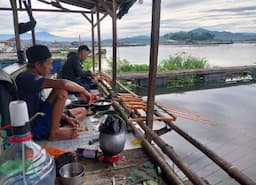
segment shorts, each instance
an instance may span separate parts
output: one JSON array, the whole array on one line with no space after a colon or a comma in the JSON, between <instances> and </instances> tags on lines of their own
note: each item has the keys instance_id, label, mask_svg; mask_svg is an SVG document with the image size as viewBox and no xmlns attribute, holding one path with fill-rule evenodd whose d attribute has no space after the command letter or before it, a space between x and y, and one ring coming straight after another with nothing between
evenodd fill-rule
<instances>
[{"instance_id":1,"label":"shorts","mask_svg":"<svg viewBox=\"0 0 256 185\"><path fill-rule=\"evenodd\" d=\"M51 116L52 106L49 102L45 101L46 102L42 102L41 106L40 104L40 108L39 112L42 112L46 115L42 116L38 116L34 121L32 125L32 129L31 130L33 137L33 139L37 140L48 139L50 130L51 122Z\"/></svg>"}]
</instances>

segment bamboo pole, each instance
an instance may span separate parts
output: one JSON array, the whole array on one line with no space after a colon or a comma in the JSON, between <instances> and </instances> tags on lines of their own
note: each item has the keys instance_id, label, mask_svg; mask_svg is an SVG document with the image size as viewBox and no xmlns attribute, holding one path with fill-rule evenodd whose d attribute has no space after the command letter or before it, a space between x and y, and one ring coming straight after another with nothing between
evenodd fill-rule
<instances>
[{"instance_id":1,"label":"bamboo pole","mask_svg":"<svg viewBox=\"0 0 256 185\"><path fill-rule=\"evenodd\" d=\"M191 136L185 132L177 126L171 122L167 122L169 121L165 122L168 125L175 131L193 145L197 148L207 156L213 161L221 168L232 178L233 178L238 182L241 184L246 185L256 185L256 183L246 175L234 166L220 157L220 156L213 151L196 140ZM161 114L156 112L156 115L161 116Z\"/></svg>"},{"instance_id":2,"label":"bamboo pole","mask_svg":"<svg viewBox=\"0 0 256 185\"><path fill-rule=\"evenodd\" d=\"M32 37L32 41L34 47L36 44L35 30L34 27L31 31ZM32 7L31 0L28 0L28 4L30 8L31 13L32 11Z\"/></svg>"},{"instance_id":3,"label":"bamboo pole","mask_svg":"<svg viewBox=\"0 0 256 185\"><path fill-rule=\"evenodd\" d=\"M171 122L166 122L170 127L192 144L206 155L211 159L219 166L231 177L241 184L246 185L256 185L256 182L255 182L242 172L239 169L223 159L213 151L194 139L193 137L192 137L177 126Z\"/></svg>"},{"instance_id":4,"label":"bamboo pole","mask_svg":"<svg viewBox=\"0 0 256 185\"><path fill-rule=\"evenodd\" d=\"M148 92L147 94L148 96L147 105L147 120L146 122L150 129L154 128L153 127L154 104L155 98L155 86L157 67L158 54L159 36L160 20L161 4L161 0L153 0L152 9L152 15L151 34L150 54L149 79Z\"/></svg>"},{"instance_id":5,"label":"bamboo pole","mask_svg":"<svg viewBox=\"0 0 256 185\"><path fill-rule=\"evenodd\" d=\"M183 162L181 158L176 153L172 147L166 143L153 131L146 126L143 122L139 121L137 122L141 127L150 137L162 150L181 170L189 179L190 181L196 185L206 185L206 183L195 173L189 168L187 164Z\"/></svg>"},{"instance_id":6,"label":"bamboo pole","mask_svg":"<svg viewBox=\"0 0 256 185\"><path fill-rule=\"evenodd\" d=\"M121 83L118 81L117 82L118 87L119 86L126 91L131 94L137 97L137 95L126 87Z\"/></svg>"},{"instance_id":7,"label":"bamboo pole","mask_svg":"<svg viewBox=\"0 0 256 185\"><path fill-rule=\"evenodd\" d=\"M25 63L25 60L24 51L21 50L21 42L19 34L18 21L18 19L17 4L16 0L10 0L10 1L12 8L13 16L13 20L15 35L16 46L18 61L18 63L23 64Z\"/></svg>"},{"instance_id":8,"label":"bamboo pole","mask_svg":"<svg viewBox=\"0 0 256 185\"><path fill-rule=\"evenodd\" d=\"M101 66L102 68L101 63L101 36L100 21L99 10L99 6L97 3L97 24L98 38L98 51L99 65L99 72L101 72Z\"/></svg>"},{"instance_id":9,"label":"bamboo pole","mask_svg":"<svg viewBox=\"0 0 256 185\"><path fill-rule=\"evenodd\" d=\"M171 117L153 117L153 120L156 121L173 121L173 118ZM144 122L146 119L146 117L139 117L137 118L130 118L129 121L136 122Z\"/></svg>"},{"instance_id":10,"label":"bamboo pole","mask_svg":"<svg viewBox=\"0 0 256 185\"><path fill-rule=\"evenodd\" d=\"M112 72L112 84L113 90L116 90L116 79L117 81L116 77L117 75L116 76L117 68L117 24L116 7L116 1L114 0L112 0L112 8L113 12L112 17L112 39L113 55Z\"/></svg>"},{"instance_id":11,"label":"bamboo pole","mask_svg":"<svg viewBox=\"0 0 256 185\"><path fill-rule=\"evenodd\" d=\"M16 0L10 0L12 8L13 16L13 20L15 35L16 43L16 47L17 51L20 51L21 50L21 46L19 34L18 25L18 17L17 8L17 4Z\"/></svg>"},{"instance_id":12,"label":"bamboo pole","mask_svg":"<svg viewBox=\"0 0 256 185\"><path fill-rule=\"evenodd\" d=\"M92 45L92 56L93 70L95 73L95 46L94 41L95 43L94 29L94 25L93 27L94 23L94 14L92 10L91 15L91 30L92 42L91 47Z\"/></svg>"}]
</instances>

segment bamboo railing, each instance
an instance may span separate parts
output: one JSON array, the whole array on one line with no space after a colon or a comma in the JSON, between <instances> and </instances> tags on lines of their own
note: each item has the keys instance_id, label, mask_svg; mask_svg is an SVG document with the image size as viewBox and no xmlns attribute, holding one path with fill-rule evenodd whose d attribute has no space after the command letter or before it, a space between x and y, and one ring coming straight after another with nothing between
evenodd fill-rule
<instances>
[{"instance_id":1,"label":"bamboo railing","mask_svg":"<svg viewBox=\"0 0 256 185\"><path fill-rule=\"evenodd\" d=\"M134 117L128 119L129 116L134 116L133 112L125 105L121 102L114 101L115 108L120 111L122 116L129 124L134 132L138 132L136 127L133 125L135 121L144 131L161 149L163 153L165 153L177 166L188 178L192 183L197 185L202 184L206 183L191 170L189 168L175 152L172 147L167 144L153 131L144 124L145 119L138 118ZM161 120L164 122L176 132L197 148L208 157L222 169L232 178L241 184L246 185L256 185L256 183L236 167L231 164L222 158L217 154L213 151L199 142L172 122L167 119L165 120ZM106 85L106 82L103 82L105 85L101 85L104 92L110 95L108 91L108 85ZM162 110L167 114L172 115L172 114L165 110L160 106L157 107ZM159 117L165 116L159 112L155 112L154 114ZM125 86L121 85L119 86L128 92L129 92ZM118 81L117 85L121 84ZM134 95L134 93L130 93ZM141 135L139 138L141 139ZM112 89L109 90L112 91ZM145 137L142 138L145 139Z\"/></svg>"}]
</instances>

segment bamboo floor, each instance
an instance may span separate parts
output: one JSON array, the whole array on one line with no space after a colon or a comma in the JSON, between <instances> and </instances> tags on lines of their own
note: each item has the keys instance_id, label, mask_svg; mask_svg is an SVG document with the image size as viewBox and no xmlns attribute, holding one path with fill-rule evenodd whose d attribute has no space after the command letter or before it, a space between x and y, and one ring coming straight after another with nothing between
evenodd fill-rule
<instances>
[{"instance_id":1,"label":"bamboo floor","mask_svg":"<svg viewBox=\"0 0 256 185\"><path fill-rule=\"evenodd\" d=\"M78 158L78 162L84 164L86 168L86 172L83 178L83 182L82 185L114 185L112 184L119 185L124 185L128 184L127 178L129 173L133 170L138 168L142 166L145 162L152 161L146 153L146 151L142 148L138 148L136 149L132 149L123 151L120 155L121 155L121 159L113 166L112 164L101 162L103 161L98 161L82 158ZM169 183L167 183L161 178L159 182L159 185L166 185ZM57 177L55 185L61 185L61 184L58 178Z\"/></svg>"}]
</instances>

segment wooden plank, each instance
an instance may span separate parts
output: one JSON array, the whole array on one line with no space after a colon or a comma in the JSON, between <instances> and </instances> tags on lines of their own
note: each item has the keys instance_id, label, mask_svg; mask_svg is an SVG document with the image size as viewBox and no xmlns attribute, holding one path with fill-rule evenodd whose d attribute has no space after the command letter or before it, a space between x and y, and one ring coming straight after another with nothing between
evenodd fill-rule
<instances>
[{"instance_id":1,"label":"wooden plank","mask_svg":"<svg viewBox=\"0 0 256 185\"><path fill-rule=\"evenodd\" d=\"M78 158L78 161L85 165L86 169L86 171L82 185L112 185L113 183L113 176L115 179L115 183L116 185L127 184L127 177L130 172L135 169L141 167L145 162L152 161L146 153L144 149L140 148L139 149L135 149L123 151L121 154L121 160L116 163L115 167L111 164L93 160L82 158ZM163 185L167 185L167 183L165 183L163 179L160 179L160 183L159 184ZM59 179L57 177L55 185L60 185Z\"/></svg>"}]
</instances>

